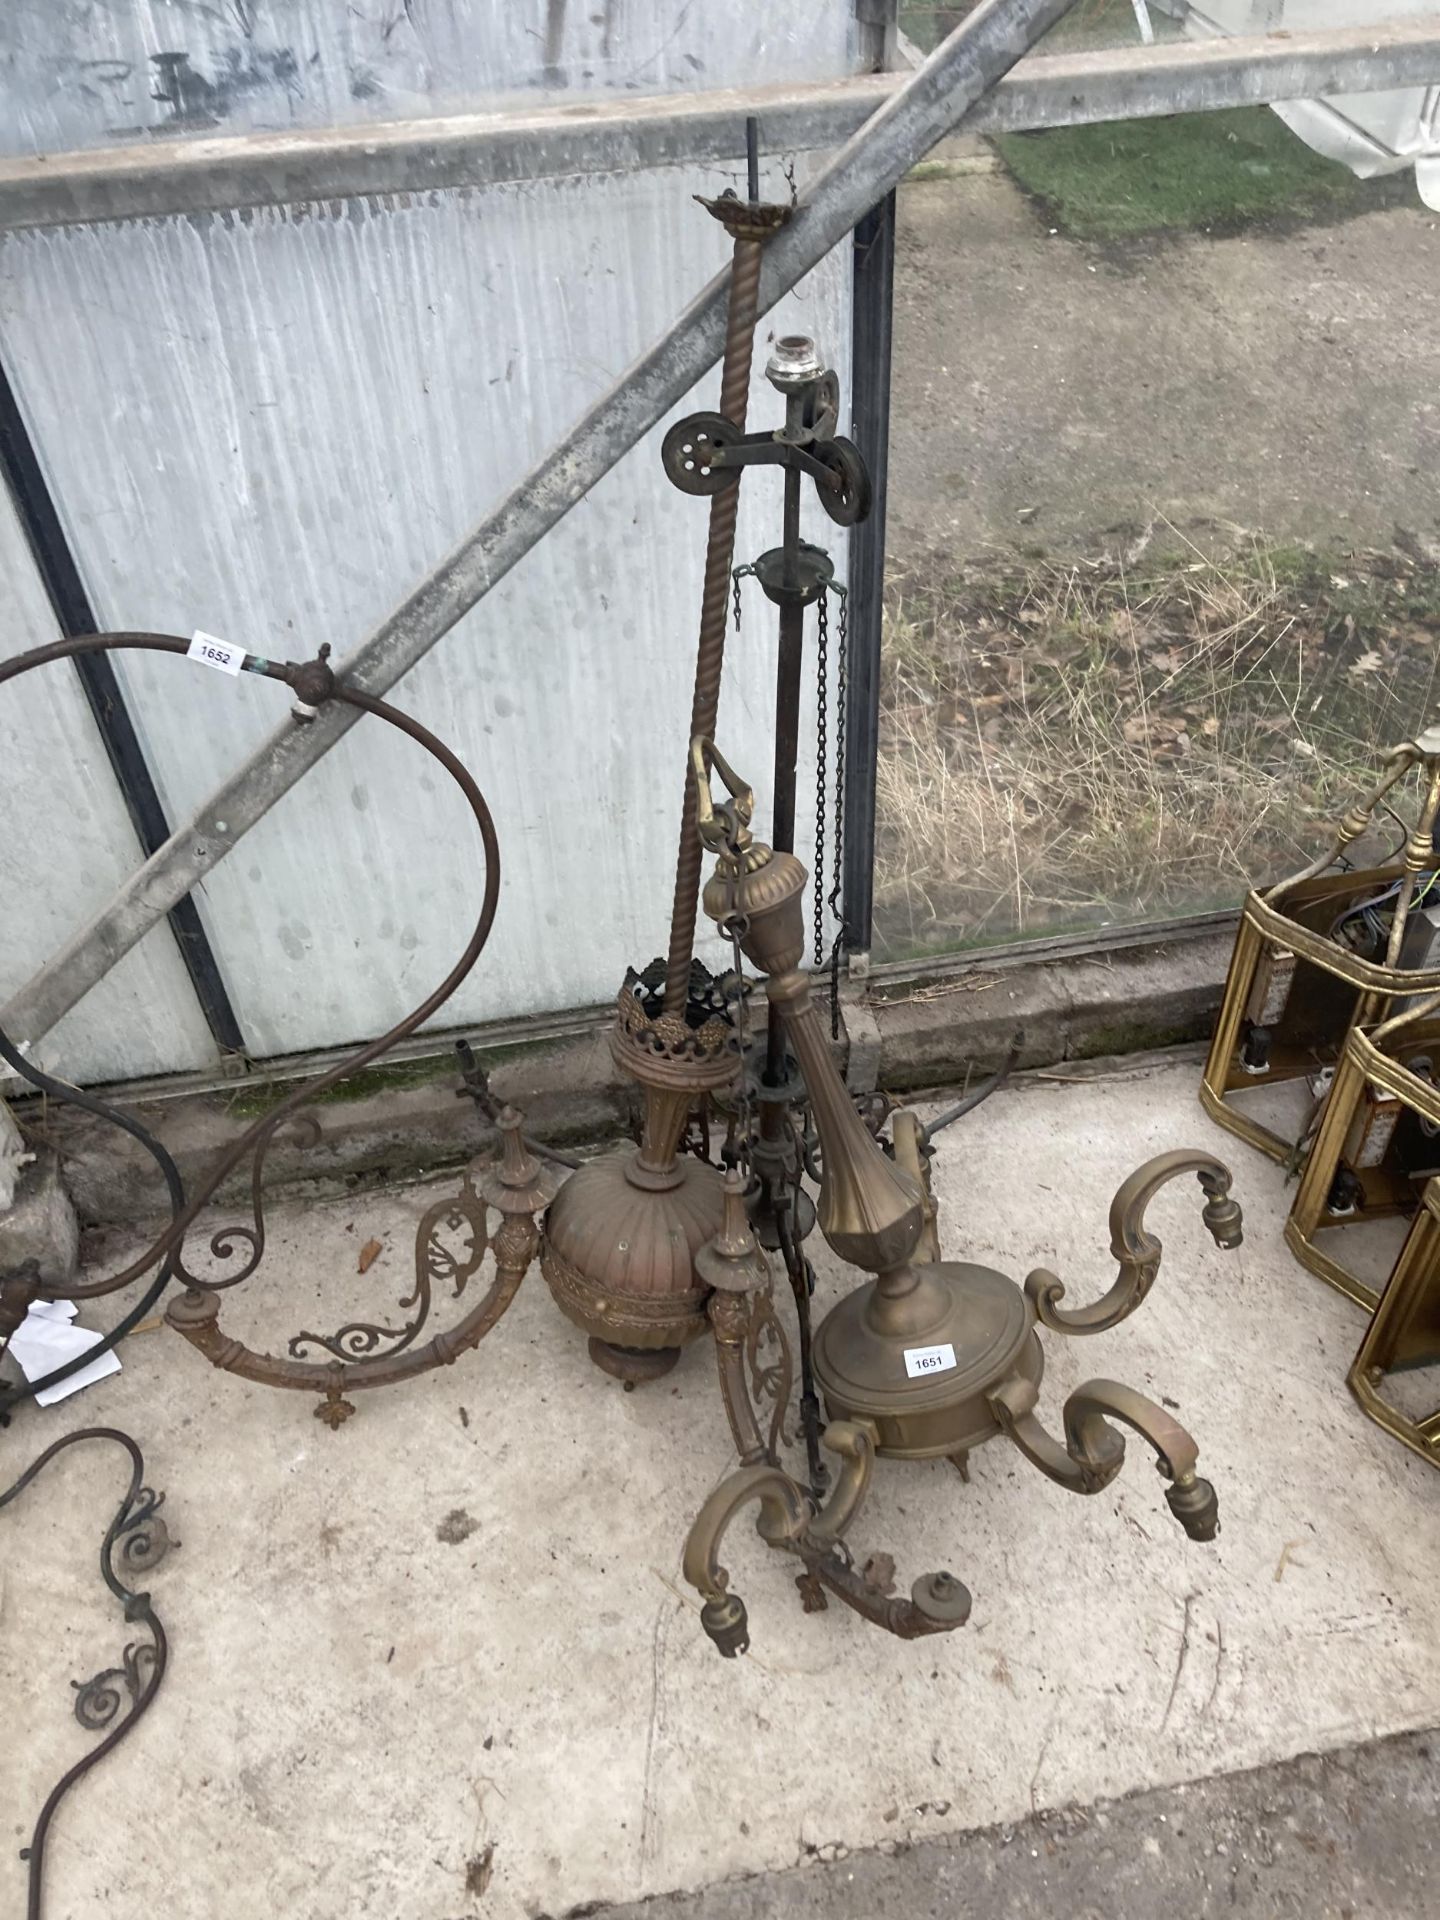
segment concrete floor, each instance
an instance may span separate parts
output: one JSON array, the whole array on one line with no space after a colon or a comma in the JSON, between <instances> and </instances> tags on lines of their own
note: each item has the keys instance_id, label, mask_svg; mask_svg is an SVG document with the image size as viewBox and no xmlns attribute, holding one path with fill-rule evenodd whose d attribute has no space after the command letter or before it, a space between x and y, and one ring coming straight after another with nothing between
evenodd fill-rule
<instances>
[{"instance_id":1,"label":"concrete floor","mask_svg":"<svg viewBox=\"0 0 1440 1920\"><path fill-rule=\"evenodd\" d=\"M1196 1067L1185 1063L1078 1084L1036 1076L945 1137L939 1167L946 1248L1023 1275L1034 1263L1056 1266L1082 1300L1109 1282L1105 1212L1116 1183L1146 1154L1185 1142L1227 1148L1248 1213L1246 1246L1225 1256L1202 1233L1192 1184L1169 1188L1151 1215L1168 1248L1151 1301L1122 1329L1084 1344L1052 1341L1043 1412L1089 1374L1113 1375L1176 1402L1222 1495L1224 1533L1209 1549L1182 1537L1138 1448L1115 1487L1091 1502L1065 1495L997 1441L975 1456L968 1488L948 1468L886 1464L852 1544L895 1554L902 1588L922 1569L948 1564L975 1592L972 1623L950 1638L901 1645L840 1610L804 1615L787 1564L740 1535L727 1558L752 1615L753 1653L735 1664L714 1655L677 1570L687 1520L730 1461L707 1352L695 1349L667 1382L629 1396L596 1373L534 1274L490 1341L445 1374L363 1400L358 1418L331 1435L307 1402L217 1375L166 1329L130 1339L123 1373L48 1413L25 1411L0 1441L6 1480L60 1431L103 1420L135 1432L182 1546L151 1581L174 1650L170 1674L148 1721L63 1807L52 1840L48 1920L152 1914L423 1920L550 1915L1023 1820L1044 1811L1230 1773L1440 1722L1440 1479L1361 1416L1342 1385L1361 1316L1293 1263L1279 1241L1286 1199L1277 1170L1210 1126L1195 1104ZM94 1576L94 1550L118 1491L116 1466L98 1453L58 1466L0 1518L0 1620L9 1671L0 1799L14 1844L0 1851L0 1913L21 1906L21 1847L47 1786L89 1742L69 1716L69 1682L114 1661L126 1635ZM236 1331L278 1349L295 1328L395 1300L407 1285L408 1239L434 1188L274 1210L267 1266L226 1305ZM1057 1902L1068 1913L1200 1913L1173 1896L1157 1855L1153 1903ZM355 1254L370 1236L387 1249L359 1282ZM1118 1828L1129 1869L1149 1844ZM810 1910L777 1894L767 1911Z\"/></svg>"}]
</instances>

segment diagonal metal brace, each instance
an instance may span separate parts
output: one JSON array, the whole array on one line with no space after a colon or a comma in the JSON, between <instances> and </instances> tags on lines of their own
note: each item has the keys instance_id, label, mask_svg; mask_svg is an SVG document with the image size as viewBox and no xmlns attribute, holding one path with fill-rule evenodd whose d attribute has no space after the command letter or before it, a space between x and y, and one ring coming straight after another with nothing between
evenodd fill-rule
<instances>
[{"instance_id":1,"label":"diagonal metal brace","mask_svg":"<svg viewBox=\"0 0 1440 1920\"><path fill-rule=\"evenodd\" d=\"M721 356L726 320L728 268L706 285L665 333L362 644L339 665L339 675L353 687L376 698L387 693L694 385ZM950 132L1069 7L1072 0L985 0L832 158L799 202L792 222L767 245L758 308L764 313L820 261L941 137ZM0 1022L21 1045L38 1040L203 878L355 722L356 710L332 704L305 725L277 730L123 885L104 909L0 1011Z\"/></svg>"}]
</instances>

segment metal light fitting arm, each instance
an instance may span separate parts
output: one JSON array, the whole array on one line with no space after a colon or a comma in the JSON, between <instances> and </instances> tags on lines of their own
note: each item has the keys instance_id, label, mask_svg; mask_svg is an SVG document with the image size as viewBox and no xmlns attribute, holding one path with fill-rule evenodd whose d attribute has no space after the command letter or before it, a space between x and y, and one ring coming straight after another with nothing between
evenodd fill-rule
<instances>
[{"instance_id":1,"label":"metal light fitting arm","mask_svg":"<svg viewBox=\"0 0 1440 1920\"><path fill-rule=\"evenodd\" d=\"M1339 862L1347 848L1367 832L1375 810L1382 804L1390 791L1411 768L1427 756L1433 744L1423 738L1419 740L1400 743L1389 752L1380 778L1370 791L1353 804L1341 822L1329 847L1304 867L1273 885L1261 896L1267 905L1277 906L1296 888L1317 878Z\"/></svg>"},{"instance_id":2,"label":"metal light fitting arm","mask_svg":"<svg viewBox=\"0 0 1440 1920\"><path fill-rule=\"evenodd\" d=\"M875 1457L876 1434L868 1422L834 1421L826 1428L822 1442L841 1462L833 1492L818 1510L803 1490L784 1470L770 1464L743 1467L725 1478L703 1504L688 1533L681 1562L685 1579L702 1595L702 1625L723 1656L731 1658L749 1648L748 1617L743 1599L729 1590L729 1575L718 1559L721 1542L730 1524L751 1501L761 1506L756 1529L769 1546L798 1555L808 1575L870 1621L905 1639L948 1631L963 1624L970 1612L970 1595L961 1583L942 1571L917 1579L908 1601L888 1596L855 1572L843 1547L843 1534L857 1516L868 1490Z\"/></svg>"},{"instance_id":3,"label":"metal light fitting arm","mask_svg":"<svg viewBox=\"0 0 1440 1920\"><path fill-rule=\"evenodd\" d=\"M926 1221L913 1259L918 1262L937 1262L942 1258L938 1230L938 1209L931 1176L932 1141L936 1134L977 1108L1005 1082L1019 1058L1024 1034L1017 1030L1004 1062L994 1074L926 1125L908 1107L895 1109L891 1123L892 1152L896 1164L920 1186Z\"/></svg>"},{"instance_id":4,"label":"metal light fitting arm","mask_svg":"<svg viewBox=\"0 0 1440 1920\"><path fill-rule=\"evenodd\" d=\"M1065 1439L1063 1446L1033 1414L1038 1392L1032 1381L1013 1374L989 1395L989 1402L1003 1430L1029 1461L1066 1490L1084 1495L1099 1493L1113 1481L1125 1461L1125 1441L1108 1420L1117 1419L1141 1435L1154 1448L1160 1473L1173 1483L1166 1489L1167 1505L1191 1539L1212 1541L1218 1532L1218 1501L1212 1484L1196 1475L1198 1451L1194 1438L1160 1406L1132 1388L1103 1378L1086 1382L1067 1398L1063 1411Z\"/></svg>"},{"instance_id":5,"label":"metal light fitting arm","mask_svg":"<svg viewBox=\"0 0 1440 1920\"><path fill-rule=\"evenodd\" d=\"M1111 1252L1120 1264L1116 1280L1102 1298L1086 1307L1066 1312L1058 1307L1067 1290L1056 1274L1042 1267L1028 1274L1024 1288L1039 1321L1052 1331L1079 1336L1106 1331L1121 1323L1143 1303L1157 1276L1162 1253L1162 1241L1144 1228L1146 1206L1162 1186L1185 1172L1195 1172L1206 1197L1202 1218L1217 1246L1230 1250L1241 1243L1244 1222L1239 1204L1230 1195L1232 1177L1228 1167L1210 1154L1190 1149L1179 1149L1153 1157L1131 1173L1116 1192L1110 1208Z\"/></svg>"}]
</instances>

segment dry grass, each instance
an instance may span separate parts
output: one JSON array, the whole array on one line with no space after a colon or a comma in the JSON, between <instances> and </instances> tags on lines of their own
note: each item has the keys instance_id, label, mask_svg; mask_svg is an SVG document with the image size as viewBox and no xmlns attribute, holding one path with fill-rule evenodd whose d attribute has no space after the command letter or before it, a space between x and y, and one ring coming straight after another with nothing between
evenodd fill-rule
<instances>
[{"instance_id":1,"label":"dry grass","mask_svg":"<svg viewBox=\"0 0 1440 1920\"><path fill-rule=\"evenodd\" d=\"M1232 536L1205 552L1187 542L1180 558L1146 564L1144 550L1066 565L1002 561L949 574L917 573L892 584L882 702L876 895L877 946L895 955L1209 909L1233 901L1244 884L1307 857L1385 745L1417 728L1436 700L1440 575L1426 560L1371 552L1342 559Z\"/></svg>"}]
</instances>

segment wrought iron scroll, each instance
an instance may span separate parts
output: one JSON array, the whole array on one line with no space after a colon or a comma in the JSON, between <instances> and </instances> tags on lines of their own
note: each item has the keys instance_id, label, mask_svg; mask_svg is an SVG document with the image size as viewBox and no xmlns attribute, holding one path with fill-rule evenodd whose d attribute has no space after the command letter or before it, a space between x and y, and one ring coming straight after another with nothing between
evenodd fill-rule
<instances>
[{"instance_id":1,"label":"wrought iron scroll","mask_svg":"<svg viewBox=\"0 0 1440 1920\"><path fill-rule=\"evenodd\" d=\"M326 1336L303 1331L290 1340L290 1358L255 1352L220 1332L217 1295L252 1276L265 1252L264 1161L280 1129L297 1117L297 1110L376 1060L431 1018L471 971L486 943L498 903L501 861L493 821L479 787L453 752L413 718L336 678L324 645L314 661L276 662L246 654L242 671L284 683L294 691L296 724L309 724L323 705L336 699L384 722L416 742L449 773L471 809L483 851L484 882L478 917L463 953L438 987L395 1026L316 1079L297 1087L220 1154L187 1198L170 1158L136 1121L31 1064L0 1030L0 1057L19 1075L57 1100L79 1106L122 1127L141 1142L161 1166L171 1196L171 1220L153 1243L116 1274L58 1285L45 1284L35 1272L0 1275L0 1335L13 1331L33 1298L88 1299L117 1291L153 1274L142 1300L105 1339L112 1346L157 1300L172 1277L183 1280L187 1292L171 1302L166 1318L217 1365L272 1385L304 1388L327 1396L322 1412L335 1424L350 1407L340 1399L342 1387L385 1384L448 1361L485 1335L513 1293L513 1284L497 1285L460 1325L420 1346L416 1344L429 1316L432 1280L447 1277L427 1254L428 1236L417 1250L417 1287L399 1305L414 1316L399 1327L355 1321ZM185 1235L229 1174L249 1163L250 1221L226 1225L209 1238L209 1253L232 1270L201 1276L184 1263ZM123 632L60 641L0 664L0 684L42 666L88 653L134 650L186 655L190 642L177 636ZM485 1208L468 1184L443 1210L460 1213L472 1231L471 1248L453 1274L458 1294L485 1254ZM297 1358L315 1346L332 1356L325 1362Z\"/></svg>"},{"instance_id":2,"label":"wrought iron scroll","mask_svg":"<svg viewBox=\"0 0 1440 1920\"><path fill-rule=\"evenodd\" d=\"M415 1286L399 1303L400 1312L415 1309L413 1317L398 1329L361 1322L348 1323L329 1336L303 1331L288 1342L291 1357L305 1358L307 1347L319 1347L341 1360L362 1360L385 1352L392 1357L410 1347L429 1320L433 1284L453 1284L453 1298L462 1297L468 1281L482 1265L488 1242L486 1206L467 1174L459 1192L432 1206L420 1221L415 1240ZM467 1231L463 1253L457 1255L441 1237L442 1230L452 1234Z\"/></svg>"},{"instance_id":3,"label":"wrought iron scroll","mask_svg":"<svg viewBox=\"0 0 1440 1920\"><path fill-rule=\"evenodd\" d=\"M115 1428L91 1427L65 1435L41 1453L0 1497L0 1510L13 1503L59 1454L74 1446L93 1441L114 1443L126 1452L131 1466L129 1484L100 1546L100 1571L107 1588L122 1606L125 1624L141 1628L149 1638L126 1642L117 1665L107 1667L83 1683L73 1681L75 1717L84 1728L106 1734L104 1739L63 1774L47 1795L37 1819L29 1846L21 1852L28 1866L27 1920L41 1920L45 1850L54 1817L70 1789L127 1736L152 1703L165 1673L169 1644L148 1592L133 1589L127 1578L154 1570L173 1544L159 1510L165 1497L144 1485L144 1461L139 1447L129 1435Z\"/></svg>"}]
</instances>

